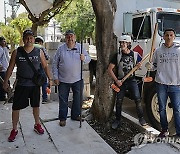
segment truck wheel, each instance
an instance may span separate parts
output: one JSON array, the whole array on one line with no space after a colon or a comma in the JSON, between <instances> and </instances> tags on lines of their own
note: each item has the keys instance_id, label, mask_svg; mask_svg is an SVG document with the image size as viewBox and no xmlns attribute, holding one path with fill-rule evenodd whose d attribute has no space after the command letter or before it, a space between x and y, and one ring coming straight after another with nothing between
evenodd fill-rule
<instances>
[{"instance_id":1,"label":"truck wheel","mask_svg":"<svg viewBox=\"0 0 180 154\"><path fill-rule=\"evenodd\" d=\"M160 119L159 110L157 94L155 90L155 88L151 88L151 89L148 94L148 95L145 96L145 100L146 110L148 118L150 121L153 127L159 130L161 130ZM173 130L170 128L174 127L174 123L173 110L171 106L170 99L168 98L167 106L166 107L167 115L169 130Z\"/></svg>"}]
</instances>

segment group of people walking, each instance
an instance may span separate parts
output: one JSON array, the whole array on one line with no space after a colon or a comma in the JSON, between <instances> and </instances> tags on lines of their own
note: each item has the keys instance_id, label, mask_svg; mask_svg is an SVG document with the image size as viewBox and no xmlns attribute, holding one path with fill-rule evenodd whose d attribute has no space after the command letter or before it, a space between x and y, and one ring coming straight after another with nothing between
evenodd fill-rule
<instances>
[{"instance_id":1,"label":"group of people walking","mask_svg":"<svg viewBox=\"0 0 180 154\"><path fill-rule=\"evenodd\" d=\"M41 126L39 118L40 96L40 86L37 86L32 80L34 72L25 56L26 54L36 70L42 70L47 79L42 86L42 96L43 102L47 102L47 95L45 90L48 85L51 86L53 81L58 86L59 98L59 125L63 128L66 124L68 109L68 98L70 90L72 88L73 96L73 102L71 110L71 119L78 121L82 120L81 115L81 108L83 87L82 70L82 63L85 64L89 63L91 59L88 53L80 44L76 42L76 36L73 30L66 31L65 36L66 42L58 48L54 56L52 64L52 73L50 73L47 62L49 58L43 46L44 41L42 37L35 38L33 32L30 30L24 30L23 37L24 47L19 47L13 52L9 63L8 54L4 37L0 37L0 76L4 79L4 83L0 85L0 101L5 100L5 91L7 91L9 87L9 79L15 66L17 67L16 78L16 84L12 108L12 120L13 128L8 139L9 142L13 142L18 134L17 123L18 125L20 110L26 108L30 104L33 110L33 114L35 123L34 126L34 131L39 134L43 134L44 130ZM165 41L160 48L156 49L154 54L153 63L145 65L149 68L151 67L157 70L155 80L157 88L160 118L162 128L162 132L158 135L163 137L168 135L168 125L166 111L166 105L168 96L170 97L174 112L176 132L179 137L180 135L180 67L180 45L173 42L175 35L175 31L172 29L168 29L164 31L164 39ZM141 103L141 98L137 82L134 74L131 75L123 84L121 80L137 63L138 65L137 53L131 50L131 37L126 35L120 36L120 42L119 51L114 56L110 62L108 69L110 75L118 87L121 87L121 91L117 93L116 102L116 119L112 124L112 128L116 129L121 126L121 115L123 98L127 89L131 91L134 100L136 105L137 114L139 119L139 123L144 126L147 124L144 118L143 109ZM118 70L118 75L114 74L114 69L116 66ZM35 43L40 45L34 45Z\"/></svg>"}]
</instances>

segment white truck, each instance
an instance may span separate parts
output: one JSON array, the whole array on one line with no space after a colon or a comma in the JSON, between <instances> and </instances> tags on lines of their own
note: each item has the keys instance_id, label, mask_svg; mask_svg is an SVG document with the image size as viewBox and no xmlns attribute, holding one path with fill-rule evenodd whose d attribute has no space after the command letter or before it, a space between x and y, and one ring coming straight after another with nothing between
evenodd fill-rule
<instances>
[{"instance_id":1,"label":"white truck","mask_svg":"<svg viewBox=\"0 0 180 154\"><path fill-rule=\"evenodd\" d=\"M140 53L141 56L143 57L150 52L155 24L158 23L158 32L156 36L155 47L159 47L163 42L163 33L164 29L169 28L173 28L176 32L176 42L180 42L180 1L176 0L150 0L152 1L144 0L117 0L117 11L115 15L114 28L114 32L118 38L120 36L124 33L132 36L132 49ZM146 109L146 112L151 123L154 128L160 129L160 118L158 110L159 110L158 106L157 95L155 91L155 87L154 82L147 83L143 83L143 79L146 75L147 70L144 66L146 62L145 62L140 70L136 71L136 77L138 80L139 86ZM173 112L170 101L168 99L167 108L167 113L169 125L170 128L172 126L174 121L173 116Z\"/></svg>"}]
</instances>

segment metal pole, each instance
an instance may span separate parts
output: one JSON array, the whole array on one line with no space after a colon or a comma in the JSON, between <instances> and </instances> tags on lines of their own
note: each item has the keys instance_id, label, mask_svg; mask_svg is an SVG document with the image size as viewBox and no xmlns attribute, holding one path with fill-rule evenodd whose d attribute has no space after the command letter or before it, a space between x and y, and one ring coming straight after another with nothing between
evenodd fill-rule
<instances>
[{"instance_id":1,"label":"metal pole","mask_svg":"<svg viewBox=\"0 0 180 154\"><path fill-rule=\"evenodd\" d=\"M56 36L55 38L56 32L56 23L57 22L53 21L54 33L54 43L56 38Z\"/></svg>"},{"instance_id":2,"label":"metal pole","mask_svg":"<svg viewBox=\"0 0 180 154\"><path fill-rule=\"evenodd\" d=\"M80 126L79 126L81 129L82 125L82 100L83 96L82 98L83 92L82 93L83 89L83 88L81 84L80 85ZM82 29L82 33L81 36L82 34L81 45L81 53L82 55L83 45L83 31ZM83 82L82 79L83 81L82 76L82 69L83 63L81 59L81 82Z\"/></svg>"},{"instance_id":3,"label":"metal pole","mask_svg":"<svg viewBox=\"0 0 180 154\"><path fill-rule=\"evenodd\" d=\"M6 4L5 0L4 1L4 14L5 26L7 22L6 19Z\"/></svg>"},{"instance_id":4,"label":"metal pole","mask_svg":"<svg viewBox=\"0 0 180 154\"><path fill-rule=\"evenodd\" d=\"M14 19L16 18L15 5L12 5L12 13L11 18Z\"/></svg>"}]
</instances>

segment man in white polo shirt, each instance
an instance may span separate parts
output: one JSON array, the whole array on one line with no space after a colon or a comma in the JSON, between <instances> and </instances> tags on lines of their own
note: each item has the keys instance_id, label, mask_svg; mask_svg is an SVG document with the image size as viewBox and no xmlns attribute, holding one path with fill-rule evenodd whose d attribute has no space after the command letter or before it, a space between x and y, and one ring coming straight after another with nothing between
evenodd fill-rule
<instances>
[{"instance_id":1,"label":"man in white polo shirt","mask_svg":"<svg viewBox=\"0 0 180 154\"><path fill-rule=\"evenodd\" d=\"M81 78L81 70L82 72L81 65L81 61L84 63L89 63L91 59L86 50L82 49L82 55L81 52L81 44L77 43L76 42L76 38L75 34L72 30L68 30L65 34L66 43L65 43L58 48L53 60L52 68L53 78L56 85L58 85L59 97L59 114L60 126L65 126L66 124L67 115L68 111L68 98L71 87L73 94L73 102L71 112L71 119L74 120L81 120L80 114L81 110L80 107L81 103L80 96L82 95L83 89L83 81Z\"/></svg>"}]
</instances>

